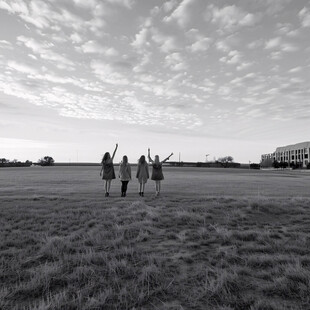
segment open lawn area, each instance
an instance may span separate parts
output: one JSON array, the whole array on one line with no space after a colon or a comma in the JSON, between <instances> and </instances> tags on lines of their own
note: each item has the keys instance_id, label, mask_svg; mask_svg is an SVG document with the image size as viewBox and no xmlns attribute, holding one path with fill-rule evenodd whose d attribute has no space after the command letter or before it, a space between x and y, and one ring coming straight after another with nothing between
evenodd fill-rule
<instances>
[{"instance_id":1,"label":"open lawn area","mask_svg":"<svg viewBox=\"0 0 310 310\"><path fill-rule=\"evenodd\" d=\"M153 181L148 181L144 197L139 197L137 180L133 179L129 184L127 198L120 197L120 183L117 179L112 182L110 197L104 197L103 183L99 176L100 167L33 167L29 168L0 168L0 309L32 310L63 309L120 309L141 310L160 309L164 310L207 309L229 310L234 309L268 310L289 309L310 309L310 171L261 171L257 170L165 167L161 196L155 198Z\"/></svg>"}]
</instances>

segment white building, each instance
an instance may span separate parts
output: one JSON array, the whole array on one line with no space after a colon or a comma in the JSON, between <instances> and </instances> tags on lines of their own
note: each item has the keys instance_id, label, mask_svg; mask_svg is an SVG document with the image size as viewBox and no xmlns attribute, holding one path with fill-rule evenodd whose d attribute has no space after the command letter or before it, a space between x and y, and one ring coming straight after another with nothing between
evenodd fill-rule
<instances>
[{"instance_id":1,"label":"white building","mask_svg":"<svg viewBox=\"0 0 310 310\"><path fill-rule=\"evenodd\" d=\"M305 167L309 164L310 148L310 142L308 141L309 142L296 143L298 144L284 146L280 147L277 147L275 152L274 153L264 154L261 156L262 163L265 161L271 161L286 162L290 165L292 164L302 166L300 167Z\"/></svg>"}]
</instances>

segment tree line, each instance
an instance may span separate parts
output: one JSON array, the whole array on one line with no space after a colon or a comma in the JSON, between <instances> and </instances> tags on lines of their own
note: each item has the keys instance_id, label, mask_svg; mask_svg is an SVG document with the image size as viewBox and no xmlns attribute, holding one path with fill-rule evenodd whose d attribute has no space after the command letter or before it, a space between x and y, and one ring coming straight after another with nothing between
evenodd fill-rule
<instances>
[{"instance_id":1,"label":"tree line","mask_svg":"<svg viewBox=\"0 0 310 310\"><path fill-rule=\"evenodd\" d=\"M55 162L53 158L50 156L45 156L41 158L35 163L29 160L27 160L23 162L16 159L11 160L9 159L4 158L0 158L0 167L28 167L34 164L34 165L45 166L53 166Z\"/></svg>"}]
</instances>

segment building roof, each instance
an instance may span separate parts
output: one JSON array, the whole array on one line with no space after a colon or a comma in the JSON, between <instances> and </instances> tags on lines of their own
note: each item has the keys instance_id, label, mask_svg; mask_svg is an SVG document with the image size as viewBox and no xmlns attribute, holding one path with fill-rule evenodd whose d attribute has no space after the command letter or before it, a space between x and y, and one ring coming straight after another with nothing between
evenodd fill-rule
<instances>
[{"instance_id":1,"label":"building roof","mask_svg":"<svg viewBox=\"0 0 310 310\"><path fill-rule=\"evenodd\" d=\"M279 147L276 148L276 152L282 152L294 150L306 148L310 148L310 143L309 141L307 142L303 142L291 145L290 145Z\"/></svg>"}]
</instances>

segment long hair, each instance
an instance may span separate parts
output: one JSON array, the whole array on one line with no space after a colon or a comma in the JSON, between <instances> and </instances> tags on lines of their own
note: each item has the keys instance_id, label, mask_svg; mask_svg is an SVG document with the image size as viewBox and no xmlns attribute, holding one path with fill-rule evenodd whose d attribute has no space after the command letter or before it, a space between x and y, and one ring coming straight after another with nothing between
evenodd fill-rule
<instances>
[{"instance_id":1,"label":"long hair","mask_svg":"<svg viewBox=\"0 0 310 310\"><path fill-rule=\"evenodd\" d=\"M155 163L158 164L160 162L159 157L158 155L155 155Z\"/></svg>"},{"instance_id":2,"label":"long hair","mask_svg":"<svg viewBox=\"0 0 310 310\"><path fill-rule=\"evenodd\" d=\"M106 162L106 160L110 159L111 157L109 152L106 152L103 157L102 160L101 164L102 162L102 164Z\"/></svg>"},{"instance_id":3,"label":"long hair","mask_svg":"<svg viewBox=\"0 0 310 310\"><path fill-rule=\"evenodd\" d=\"M124 165L128 163L128 158L125 154L123 157L122 164L124 164Z\"/></svg>"},{"instance_id":4,"label":"long hair","mask_svg":"<svg viewBox=\"0 0 310 310\"><path fill-rule=\"evenodd\" d=\"M139 160L139 164L144 164L146 162L145 157L146 156L142 155Z\"/></svg>"}]
</instances>

